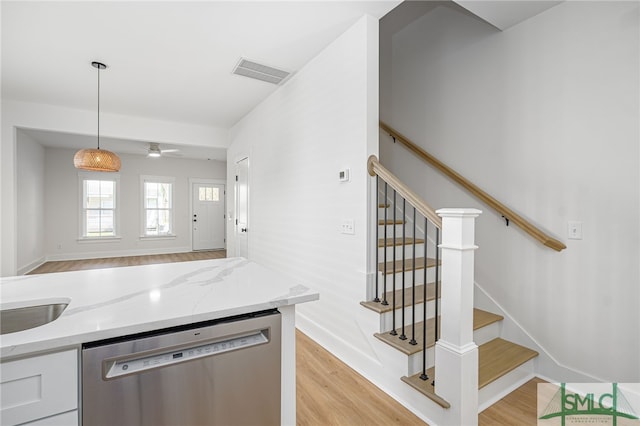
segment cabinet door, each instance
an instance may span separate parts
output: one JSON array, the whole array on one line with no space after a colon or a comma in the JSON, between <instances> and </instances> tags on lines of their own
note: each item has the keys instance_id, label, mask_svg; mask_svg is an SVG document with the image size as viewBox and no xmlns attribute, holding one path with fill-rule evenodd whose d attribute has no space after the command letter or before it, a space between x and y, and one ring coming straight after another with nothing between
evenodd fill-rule
<instances>
[{"instance_id":1,"label":"cabinet door","mask_svg":"<svg viewBox=\"0 0 640 426\"><path fill-rule=\"evenodd\" d=\"M78 401L78 384L77 349L62 352L5 362L0 365L0 425L12 425L24 423L77 409Z\"/></svg>"}]
</instances>

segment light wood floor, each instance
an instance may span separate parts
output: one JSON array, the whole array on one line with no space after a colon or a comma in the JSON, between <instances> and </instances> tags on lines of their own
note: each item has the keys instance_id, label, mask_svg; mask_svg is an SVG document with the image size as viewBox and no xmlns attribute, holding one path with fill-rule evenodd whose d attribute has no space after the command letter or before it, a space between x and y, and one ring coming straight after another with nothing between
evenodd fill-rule
<instances>
[{"instance_id":1,"label":"light wood floor","mask_svg":"<svg viewBox=\"0 0 640 426\"><path fill-rule=\"evenodd\" d=\"M520 426L537 425L537 384L546 382L538 378L534 378L519 388L479 414L479 426L506 425Z\"/></svg>"},{"instance_id":2,"label":"light wood floor","mask_svg":"<svg viewBox=\"0 0 640 426\"><path fill-rule=\"evenodd\" d=\"M297 426L331 425L424 425L421 420L401 405L305 335L297 330L296 336L297 380Z\"/></svg>"},{"instance_id":3,"label":"light wood floor","mask_svg":"<svg viewBox=\"0 0 640 426\"><path fill-rule=\"evenodd\" d=\"M413 414L301 332L296 331L297 353L297 422L298 426L355 425L425 425L422 421ZM536 405L537 383L544 382L539 379L533 379L478 415L480 426L517 426L536 425ZM162 255L141 256L69 261L47 262L30 273L33 274L163 263L222 258L227 254L223 250Z\"/></svg>"},{"instance_id":4,"label":"light wood floor","mask_svg":"<svg viewBox=\"0 0 640 426\"><path fill-rule=\"evenodd\" d=\"M133 256L80 260L58 261L47 262L28 273L30 274L36 274L82 270L108 268L143 265L201 260L224 258L226 257L226 250L212 250L210 251L204 251L155 255Z\"/></svg>"}]
</instances>

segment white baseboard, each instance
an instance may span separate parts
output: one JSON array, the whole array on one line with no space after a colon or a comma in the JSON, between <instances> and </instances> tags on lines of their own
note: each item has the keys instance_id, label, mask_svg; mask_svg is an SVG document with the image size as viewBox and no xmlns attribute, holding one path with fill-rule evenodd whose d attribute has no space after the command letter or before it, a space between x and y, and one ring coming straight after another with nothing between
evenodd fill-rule
<instances>
[{"instance_id":1,"label":"white baseboard","mask_svg":"<svg viewBox=\"0 0 640 426\"><path fill-rule=\"evenodd\" d=\"M21 267L17 269L17 275L24 275L40 266L47 261L45 256L42 257L28 264Z\"/></svg>"},{"instance_id":2,"label":"white baseboard","mask_svg":"<svg viewBox=\"0 0 640 426\"><path fill-rule=\"evenodd\" d=\"M129 256L137 256L162 254L183 253L192 251L191 247L171 247L167 248L147 249L114 250L110 251L79 252L75 253L68 253L56 255L46 255L46 261L82 260L89 259L107 258Z\"/></svg>"}]
</instances>

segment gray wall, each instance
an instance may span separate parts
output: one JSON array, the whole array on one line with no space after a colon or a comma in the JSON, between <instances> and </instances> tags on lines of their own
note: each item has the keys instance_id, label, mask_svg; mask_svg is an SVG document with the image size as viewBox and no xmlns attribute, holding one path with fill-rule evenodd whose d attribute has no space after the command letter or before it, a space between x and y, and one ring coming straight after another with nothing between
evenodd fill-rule
<instances>
[{"instance_id":1,"label":"gray wall","mask_svg":"<svg viewBox=\"0 0 640 426\"><path fill-rule=\"evenodd\" d=\"M381 61L389 61L391 74L380 79L391 86L381 90L381 118L503 202L567 244L568 248L559 254L543 246L513 226L506 227L501 217L383 136L380 143L381 161L435 207L475 207L485 210L477 224L476 282L560 364L599 380L626 382L640 382L640 347L638 303L640 299L639 242L640 193L639 124L639 4L635 2L565 2L503 32L453 7L439 7L395 34L388 49L381 51ZM583 221L583 240L567 240L567 221Z\"/></svg>"},{"instance_id":2,"label":"gray wall","mask_svg":"<svg viewBox=\"0 0 640 426\"><path fill-rule=\"evenodd\" d=\"M44 225L45 149L38 143L34 141L20 131L18 136L20 143L17 144L17 154L16 165L17 177L16 181L17 187L17 209L19 213L16 221L18 238L17 243L17 252L18 272L22 273L42 263L45 257L44 246Z\"/></svg>"},{"instance_id":3,"label":"gray wall","mask_svg":"<svg viewBox=\"0 0 640 426\"><path fill-rule=\"evenodd\" d=\"M191 249L191 223L189 215L189 178L226 180L226 162L163 157L156 160L137 155L120 155L122 166L120 173L120 240L108 242L78 242L80 216L78 171L73 165L74 150L43 147L19 134L18 153L19 186L18 197L18 239L20 246L20 273L44 260L60 260L187 251ZM166 176L175 177L174 198L174 224L176 237L172 239L141 239L141 210L140 175ZM24 187L32 196L22 196ZM42 186L38 187L39 178Z\"/></svg>"}]
</instances>

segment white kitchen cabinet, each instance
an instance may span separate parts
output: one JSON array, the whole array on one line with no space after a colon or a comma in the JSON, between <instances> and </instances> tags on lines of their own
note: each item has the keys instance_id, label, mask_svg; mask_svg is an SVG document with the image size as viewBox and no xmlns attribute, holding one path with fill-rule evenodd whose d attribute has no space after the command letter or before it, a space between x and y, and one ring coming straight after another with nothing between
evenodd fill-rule
<instances>
[{"instance_id":1,"label":"white kitchen cabinet","mask_svg":"<svg viewBox=\"0 0 640 426\"><path fill-rule=\"evenodd\" d=\"M39 420L35 425L77 425L78 421L77 411L78 405L78 354L77 349L3 362L0 366L0 423L4 426L15 425Z\"/></svg>"},{"instance_id":2,"label":"white kitchen cabinet","mask_svg":"<svg viewBox=\"0 0 640 426\"><path fill-rule=\"evenodd\" d=\"M41 419L21 425L22 426L77 426L79 421L78 410L74 410L68 412Z\"/></svg>"}]
</instances>

